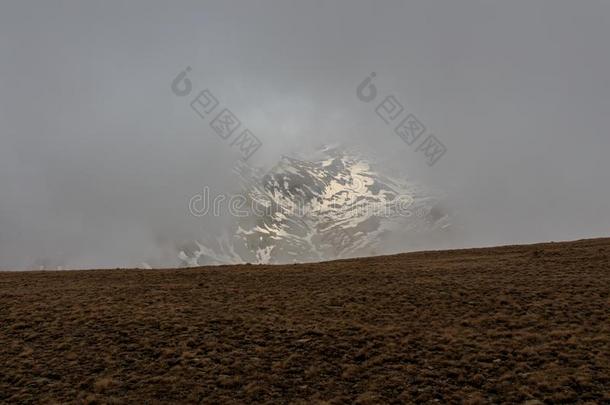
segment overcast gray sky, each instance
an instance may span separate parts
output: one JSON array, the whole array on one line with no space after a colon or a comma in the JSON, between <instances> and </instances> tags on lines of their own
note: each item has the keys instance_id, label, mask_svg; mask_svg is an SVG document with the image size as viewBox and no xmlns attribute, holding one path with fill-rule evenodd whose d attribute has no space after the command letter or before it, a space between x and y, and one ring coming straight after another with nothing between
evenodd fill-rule
<instances>
[{"instance_id":1,"label":"overcast gray sky","mask_svg":"<svg viewBox=\"0 0 610 405\"><path fill-rule=\"evenodd\" d=\"M189 108L189 100L172 94L170 83L188 65L194 90L208 89L264 142L251 163L269 166L281 155L322 143L344 142L383 157L394 169L430 186L444 190L454 219L456 247L571 239L609 235L610 189L608 185L610 138L607 121L610 116L610 1L429 1L41 1L1 1L0 6L0 269L35 267L42 259L72 267L134 266L145 260L172 265L176 257L172 246L216 230L216 225L188 215L187 200L205 185L220 193L235 187L230 170L240 156ZM356 98L356 87L370 72L376 72L375 84L381 96L392 94L447 146L448 152L431 168L423 155L404 143L375 115L374 106Z\"/></svg>"}]
</instances>

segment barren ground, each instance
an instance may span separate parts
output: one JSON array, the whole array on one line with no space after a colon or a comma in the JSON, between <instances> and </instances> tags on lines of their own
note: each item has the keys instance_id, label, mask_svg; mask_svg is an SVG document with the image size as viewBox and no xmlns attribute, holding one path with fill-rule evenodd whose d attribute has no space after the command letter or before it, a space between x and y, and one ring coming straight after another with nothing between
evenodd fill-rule
<instances>
[{"instance_id":1,"label":"barren ground","mask_svg":"<svg viewBox=\"0 0 610 405\"><path fill-rule=\"evenodd\" d=\"M542 403L610 403L610 238L574 242L453 251L427 252L314 264L278 266L228 266L173 270L118 270L0 273L0 403L40 402L115 403L192 403L311 402L350 403Z\"/></svg>"}]
</instances>

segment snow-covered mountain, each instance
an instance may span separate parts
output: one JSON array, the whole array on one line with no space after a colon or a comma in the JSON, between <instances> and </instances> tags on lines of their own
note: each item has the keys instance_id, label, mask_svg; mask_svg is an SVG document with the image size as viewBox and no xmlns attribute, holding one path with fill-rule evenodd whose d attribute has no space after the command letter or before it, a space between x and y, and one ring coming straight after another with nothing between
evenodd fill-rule
<instances>
[{"instance_id":1,"label":"snow-covered mountain","mask_svg":"<svg viewBox=\"0 0 610 405\"><path fill-rule=\"evenodd\" d=\"M193 246L180 252L179 259L187 266L226 263L285 263L327 260L384 253L384 245L398 234L427 232L443 232L449 225L448 216L440 211L438 198L427 193L425 189L415 183L386 176L374 169L372 164L359 154L336 147L323 147L305 158L283 157L267 174L243 164L235 170L243 182L243 192L239 195L243 202L239 215L235 215L225 237L195 242Z\"/></svg>"}]
</instances>

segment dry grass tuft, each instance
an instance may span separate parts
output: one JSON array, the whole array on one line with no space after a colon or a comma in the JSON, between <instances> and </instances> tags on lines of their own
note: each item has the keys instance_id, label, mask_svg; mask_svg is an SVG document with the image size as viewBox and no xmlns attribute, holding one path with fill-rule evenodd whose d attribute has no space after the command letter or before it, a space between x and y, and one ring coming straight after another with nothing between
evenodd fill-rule
<instances>
[{"instance_id":1,"label":"dry grass tuft","mask_svg":"<svg viewBox=\"0 0 610 405\"><path fill-rule=\"evenodd\" d=\"M426 252L315 264L280 266L238 266L174 270L117 270L65 272L0 272L0 403L59 403L108 404L131 403L228 403L293 402L297 404L376 403L514 403L532 405L547 403L610 403L610 239L442 252Z\"/></svg>"}]
</instances>

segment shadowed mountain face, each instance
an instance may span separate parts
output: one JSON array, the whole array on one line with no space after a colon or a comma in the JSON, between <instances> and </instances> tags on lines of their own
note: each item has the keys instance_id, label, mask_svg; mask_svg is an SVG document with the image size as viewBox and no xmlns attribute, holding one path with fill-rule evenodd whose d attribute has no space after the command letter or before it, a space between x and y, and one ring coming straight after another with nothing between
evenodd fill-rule
<instances>
[{"instance_id":1,"label":"shadowed mountain face","mask_svg":"<svg viewBox=\"0 0 610 405\"><path fill-rule=\"evenodd\" d=\"M449 225L448 218L438 206L439 200L415 183L386 176L374 169L372 164L358 154L335 147L324 147L304 158L283 157L267 174L242 164L236 170L243 183L243 191L238 197L242 202L240 210L232 213L232 222L225 237L211 241L195 242L194 246L180 252L180 258L185 265L194 266L215 263L282 263L314 261L369 255L384 252L384 246L399 234L412 233L446 232Z\"/></svg>"}]
</instances>

